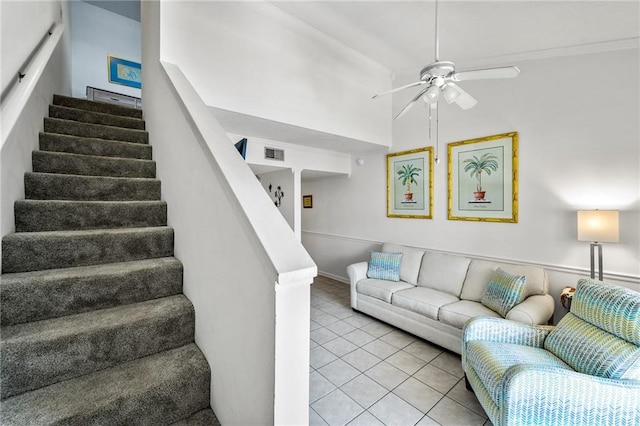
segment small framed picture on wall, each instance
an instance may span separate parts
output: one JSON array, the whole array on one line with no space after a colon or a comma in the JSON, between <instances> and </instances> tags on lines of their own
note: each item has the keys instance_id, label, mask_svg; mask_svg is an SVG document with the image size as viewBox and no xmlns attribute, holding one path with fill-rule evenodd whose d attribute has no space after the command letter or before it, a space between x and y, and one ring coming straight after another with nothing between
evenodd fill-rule
<instances>
[{"instance_id":1,"label":"small framed picture on wall","mask_svg":"<svg viewBox=\"0 0 640 426\"><path fill-rule=\"evenodd\" d=\"M303 195L303 208L313 208L313 196L311 195Z\"/></svg>"}]
</instances>

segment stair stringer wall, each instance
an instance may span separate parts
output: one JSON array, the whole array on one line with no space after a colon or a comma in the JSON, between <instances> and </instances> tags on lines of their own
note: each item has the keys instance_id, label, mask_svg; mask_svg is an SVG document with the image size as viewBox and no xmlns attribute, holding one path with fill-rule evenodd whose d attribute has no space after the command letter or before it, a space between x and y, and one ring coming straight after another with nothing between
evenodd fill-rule
<instances>
[{"instance_id":1,"label":"stair stringer wall","mask_svg":"<svg viewBox=\"0 0 640 426\"><path fill-rule=\"evenodd\" d=\"M157 164L158 176L163 182L162 199L169 203L168 224L175 229L174 255L184 263L184 293L193 303L196 314L195 339L211 366L211 404L222 424L305 424L308 419L309 284L317 273L317 268L209 110L202 102L176 66L170 67L174 74L181 76L181 92L160 63L159 46L159 5L154 2L142 2L143 52L143 97L145 101L145 118ZM197 106L198 118L187 106Z\"/></svg>"},{"instance_id":2,"label":"stair stringer wall","mask_svg":"<svg viewBox=\"0 0 640 426\"><path fill-rule=\"evenodd\" d=\"M67 44L63 35L53 51L37 81L31 79L35 73L31 73L24 78L20 85L31 85L33 88L24 100L24 106L20 111L14 125L7 129L3 119L2 134L2 144L0 158L0 192L1 196L0 219L1 235L4 236L15 231L14 205L15 201L25 198L24 189L24 173L32 170L32 151L38 150L38 133L43 130L43 122L42 117L48 116L48 109L54 94L70 95L70 80L68 72L69 64ZM3 105L3 112L6 107L15 108L21 101L10 94Z\"/></svg>"}]
</instances>

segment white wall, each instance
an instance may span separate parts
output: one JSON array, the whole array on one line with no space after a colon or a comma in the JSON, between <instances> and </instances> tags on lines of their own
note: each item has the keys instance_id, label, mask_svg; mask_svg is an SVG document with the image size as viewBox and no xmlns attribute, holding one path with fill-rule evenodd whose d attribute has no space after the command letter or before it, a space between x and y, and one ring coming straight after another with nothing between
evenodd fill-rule
<instances>
[{"instance_id":1,"label":"white wall","mask_svg":"<svg viewBox=\"0 0 640 426\"><path fill-rule=\"evenodd\" d=\"M72 96L86 98L86 87L89 86L137 97L141 97L141 90L136 88L113 83L109 83L107 55L112 55L119 58L140 63L141 59L141 23L81 1L71 1L72 54L73 76Z\"/></svg>"},{"instance_id":2,"label":"white wall","mask_svg":"<svg viewBox=\"0 0 640 426\"><path fill-rule=\"evenodd\" d=\"M66 7L65 2L59 1L7 1L3 0L0 4L0 19L2 36L0 42L2 57L0 64L0 79L3 92L11 79L15 77L23 64L51 27L53 23L61 20L61 9Z\"/></svg>"},{"instance_id":3,"label":"white wall","mask_svg":"<svg viewBox=\"0 0 640 426\"><path fill-rule=\"evenodd\" d=\"M276 192L279 186L284 196L280 199L280 203L278 209L289 225L294 231L295 219L294 201L295 197L294 186L294 172L290 169L283 170L265 173L258 175L261 184L275 205L276 197Z\"/></svg>"},{"instance_id":4,"label":"white wall","mask_svg":"<svg viewBox=\"0 0 640 426\"><path fill-rule=\"evenodd\" d=\"M434 169L434 220L398 219L386 217L386 187L385 153L374 153L364 156L365 164L361 167L354 166L351 178L337 178L303 183L303 193L314 193L314 208L303 213L303 242L321 270L346 279L345 265L335 254L351 251L362 261L375 242L390 241L421 247L529 262L556 268L560 271L585 275L589 267L589 244L576 241L576 211L580 209L620 209L620 243L604 244L605 279L618 280L640 290L640 203L639 56L637 51L626 50L613 52L548 59L517 63L522 71L518 78L511 80L470 81L460 85L480 101L474 109L463 111L454 105L443 105L440 114L441 163ZM508 131L519 131L519 224L447 221L447 182L446 143L501 133ZM427 140L427 111L417 107L394 124L394 152L431 145ZM605 75L616 69L616 84L602 86L593 80L593 75ZM575 285L575 281L556 274L551 289L557 294L566 285ZM410 92L394 97L394 113L412 97ZM416 76L406 74L393 83L398 86L411 82Z\"/></svg>"},{"instance_id":5,"label":"white wall","mask_svg":"<svg viewBox=\"0 0 640 426\"><path fill-rule=\"evenodd\" d=\"M70 56L66 2L0 2L2 17L2 65L4 70L5 63L21 64L30 52L31 45L24 44L4 45L13 38L20 38L15 32L18 26L21 34L27 39L37 40L54 22L62 22L64 31L48 61L44 57L40 78L32 67L18 89L13 89L2 105L3 117L0 160L0 183L1 205L0 234L3 236L15 231L14 210L14 201L24 198L24 173L32 169L31 151L38 149L38 133L43 130L43 118L48 115L48 108L54 94L68 95L70 91ZM16 122L9 126L5 120L9 115L17 117ZM64 16L61 21L59 11L61 7ZM53 17L50 8L56 12Z\"/></svg>"},{"instance_id":6,"label":"white wall","mask_svg":"<svg viewBox=\"0 0 640 426\"><path fill-rule=\"evenodd\" d=\"M142 2L145 117L158 168L158 178L162 180L162 198L168 202L168 224L175 229L175 256L184 263L184 292L194 305L196 316L196 342L205 355L211 368L211 404L222 424L304 424L308 419L309 286L317 272L317 268L235 149L208 107L202 101L176 64L161 64L160 25L161 8L159 2Z\"/></svg>"},{"instance_id":7,"label":"white wall","mask_svg":"<svg viewBox=\"0 0 640 426\"><path fill-rule=\"evenodd\" d=\"M391 124L388 119L389 98L371 103L371 94L389 89L388 71L381 66L297 20L266 2L163 2L163 33L167 40L165 60L182 65L185 73L207 105L266 119L388 146L391 136Z\"/></svg>"}]
</instances>

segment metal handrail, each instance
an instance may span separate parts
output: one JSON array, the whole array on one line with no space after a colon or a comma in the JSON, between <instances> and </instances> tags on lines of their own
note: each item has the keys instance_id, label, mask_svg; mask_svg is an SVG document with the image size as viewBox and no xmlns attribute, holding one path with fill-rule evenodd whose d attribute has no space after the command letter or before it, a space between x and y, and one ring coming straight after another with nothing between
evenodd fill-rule
<instances>
[{"instance_id":1,"label":"metal handrail","mask_svg":"<svg viewBox=\"0 0 640 426\"><path fill-rule=\"evenodd\" d=\"M0 148L4 148L7 139L38 83L62 37L64 30L64 23L55 23L32 52L19 72L3 92L1 96L0 106L1 134Z\"/></svg>"},{"instance_id":2,"label":"metal handrail","mask_svg":"<svg viewBox=\"0 0 640 426\"><path fill-rule=\"evenodd\" d=\"M41 50L44 45L49 38L53 35L53 31L57 23L53 23L34 48L20 67L17 74L10 80L8 85L5 87L0 96L0 103L4 103L5 99L14 87L21 82L25 78L30 65Z\"/></svg>"}]
</instances>

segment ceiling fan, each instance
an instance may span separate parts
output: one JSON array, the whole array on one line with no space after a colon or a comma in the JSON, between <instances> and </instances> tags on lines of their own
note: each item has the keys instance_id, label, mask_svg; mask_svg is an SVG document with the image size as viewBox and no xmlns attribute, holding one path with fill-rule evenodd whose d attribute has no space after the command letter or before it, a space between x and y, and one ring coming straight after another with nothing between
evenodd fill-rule
<instances>
[{"instance_id":1,"label":"ceiling fan","mask_svg":"<svg viewBox=\"0 0 640 426\"><path fill-rule=\"evenodd\" d=\"M394 120L399 118L409 111L414 104L421 98L435 110L437 103L441 96L450 104L454 102L464 110L471 108L478 102L470 95L457 85L456 82L472 80L489 79L514 78L519 74L520 70L514 66L498 67L457 72L453 62L439 60L439 31L438 0L435 0L435 62L424 67L420 72L420 80L416 82L385 92L374 95L372 99L413 87L424 86L406 106L395 116Z\"/></svg>"}]
</instances>

